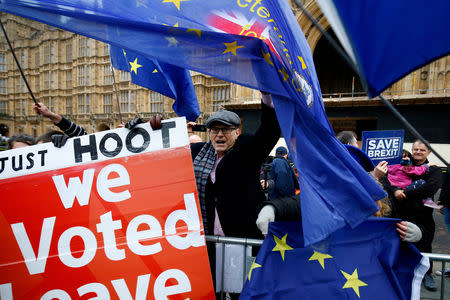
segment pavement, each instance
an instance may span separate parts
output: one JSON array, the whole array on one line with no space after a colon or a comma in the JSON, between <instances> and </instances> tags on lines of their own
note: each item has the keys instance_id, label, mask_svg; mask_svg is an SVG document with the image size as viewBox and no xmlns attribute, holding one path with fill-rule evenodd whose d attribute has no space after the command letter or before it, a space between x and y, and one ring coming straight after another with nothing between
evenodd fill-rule
<instances>
[{"instance_id":1,"label":"pavement","mask_svg":"<svg viewBox=\"0 0 450 300\"><path fill-rule=\"evenodd\" d=\"M450 238L445 225L443 216L435 210L434 213L434 217L436 225L436 229L435 236L433 242L432 249L433 247L433 253L445 254L450 255ZM437 292L432 292L425 289L422 283L421 296L421 300L430 300L441 299L441 276L434 275L436 270L441 270L442 266L441 262L433 262L433 276L438 287ZM450 300L450 277L445 277L444 282L444 295L444 299ZM450 268L450 263L446 263L446 268Z\"/></svg>"}]
</instances>

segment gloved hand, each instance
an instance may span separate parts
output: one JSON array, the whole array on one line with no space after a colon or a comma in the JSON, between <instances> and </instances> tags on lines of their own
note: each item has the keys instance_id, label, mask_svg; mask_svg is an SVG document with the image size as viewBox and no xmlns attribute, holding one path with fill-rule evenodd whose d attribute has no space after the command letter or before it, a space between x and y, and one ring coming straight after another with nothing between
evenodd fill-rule
<instances>
[{"instance_id":1,"label":"gloved hand","mask_svg":"<svg viewBox=\"0 0 450 300\"><path fill-rule=\"evenodd\" d=\"M275 219L275 207L269 204L262 208L258 215L258 217L256 221L256 225L263 235L267 235L269 223L274 221Z\"/></svg>"},{"instance_id":2,"label":"gloved hand","mask_svg":"<svg viewBox=\"0 0 450 300\"><path fill-rule=\"evenodd\" d=\"M58 148L60 148L65 145L65 144L69 138L69 136L65 134L56 134L51 136L51 140L54 146Z\"/></svg>"},{"instance_id":3,"label":"gloved hand","mask_svg":"<svg viewBox=\"0 0 450 300\"><path fill-rule=\"evenodd\" d=\"M129 129L133 129L136 125L143 123L142 119L140 118L136 118L130 121L125 124L125 128Z\"/></svg>"},{"instance_id":4,"label":"gloved hand","mask_svg":"<svg viewBox=\"0 0 450 300\"><path fill-rule=\"evenodd\" d=\"M407 229L404 241L411 242L416 242L420 241L422 237L422 233L418 226L415 224L410 222L406 222L407 226Z\"/></svg>"},{"instance_id":5,"label":"gloved hand","mask_svg":"<svg viewBox=\"0 0 450 300\"><path fill-rule=\"evenodd\" d=\"M396 224L397 226L397 231L399 234L402 240L408 242L417 242L421 240L422 236L422 232L416 224L410 222L404 221L403 221Z\"/></svg>"}]
</instances>

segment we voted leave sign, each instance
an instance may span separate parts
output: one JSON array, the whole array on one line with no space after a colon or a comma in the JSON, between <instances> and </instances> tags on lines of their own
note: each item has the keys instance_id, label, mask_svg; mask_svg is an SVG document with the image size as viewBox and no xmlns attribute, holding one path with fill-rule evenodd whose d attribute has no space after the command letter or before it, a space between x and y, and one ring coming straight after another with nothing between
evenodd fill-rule
<instances>
[{"instance_id":1,"label":"we voted leave sign","mask_svg":"<svg viewBox=\"0 0 450 300\"><path fill-rule=\"evenodd\" d=\"M14 150L0 152L0 187L2 198L0 202L0 299L212 299L214 295L185 122L184 117L164 121L162 129L153 131L147 123L132 130L120 129L69 139L66 145L59 150L50 143Z\"/></svg>"},{"instance_id":2,"label":"we voted leave sign","mask_svg":"<svg viewBox=\"0 0 450 300\"><path fill-rule=\"evenodd\" d=\"M381 161L386 161L390 164L395 164L399 163L401 159L404 139L404 130L391 130L387 131L364 131L362 134L362 149L372 160L375 164Z\"/></svg>"}]
</instances>

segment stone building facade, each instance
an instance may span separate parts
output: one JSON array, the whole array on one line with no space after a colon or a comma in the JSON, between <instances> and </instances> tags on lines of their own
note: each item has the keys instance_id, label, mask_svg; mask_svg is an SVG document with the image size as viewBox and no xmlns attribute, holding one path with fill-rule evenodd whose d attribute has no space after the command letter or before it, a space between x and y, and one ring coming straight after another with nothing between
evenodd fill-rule
<instances>
[{"instance_id":1,"label":"stone building facade","mask_svg":"<svg viewBox=\"0 0 450 300\"><path fill-rule=\"evenodd\" d=\"M37 102L42 102L51 110L68 118L82 126L90 133L107 128L116 128L119 124L119 110L124 123L138 116L147 119L153 114L160 114L165 118L175 117L172 107L174 100L150 90L131 83L129 73L111 69L110 64L109 48L107 44L46 25L9 14L2 14L2 19L16 56L24 72L27 81ZM10 130L9 135L25 133L35 137L52 129L57 129L50 121L35 114L32 98L25 83L22 78L4 37L0 43L0 123L8 126ZM212 113L233 100L259 99L259 92L196 72L191 73L201 112L198 122L204 122ZM117 90L116 94L114 84L115 79Z\"/></svg>"}]
</instances>

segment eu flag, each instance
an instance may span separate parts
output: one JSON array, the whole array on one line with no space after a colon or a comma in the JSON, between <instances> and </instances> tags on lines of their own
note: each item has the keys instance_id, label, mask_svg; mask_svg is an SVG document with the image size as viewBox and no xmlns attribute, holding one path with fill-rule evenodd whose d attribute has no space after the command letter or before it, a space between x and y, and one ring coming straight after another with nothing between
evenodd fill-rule
<instances>
[{"instance_id":1,"label":"eu flag","mask_svg":"<svg viewBox=\"0 0 450 300\"><path fill-rule=\"evenodd\" d=\"M450 8L450 1L430 1L425 3L420 0L410 0L406 3L402 1L378 0L355 1L341 0L316 0L320 7L349 56L356 66L370 97L374 97L408 74L432 61L450 54L450 37L448 33L450 26L450 19L448 15Z\"/></svg>"},{"instance_id":2,"label":"eu flag","mask_svg":"<svg viewBox=\"0 0 450 300\"><path fill-rule=\"evenodd\" d=\"M395 224L398 220L378 218L372 218L353 229L347 227L337 231L331 235L319 245L313 248L303 246L303 237L301 233L301 224L296 222L276 222L270 224L269 232L248 274L240 299L277 299L398 299L419 299L421 281L429 265L428 258L422 256L418 250L411 244L401 241L395 229Z\"/></svg>"},{"instance_id":3,"label":"eu flag","mask_svg":"<svg viewBox=\"0 0 450 300\"><path fill-rule=\"evenodd\" d=\"M348 226L354 228L378 210L375 201L384 197L385 193L367 173L351 157L345 148L335 139L333 131L327 119L310 49L291 9L285 0L208 0L141 0L79 1L47 0L38 1L16 0L1 0L1 10L36 20L102 41L149 59L210 75L251 88L269 92L273 95L274 104L283 134L290 150L292 159L300 174L304 238L305 244L312 244L324 239L338 229Z\"/></svg>"},{"instance_id":4,"label":"eu flag","mask_svg":"<svg viewBox=\"0 0 450 300\"><path fill-rule=\"evenodd\" d=\"M189 120L194 121L198 118L200 111L195 91L189 71L185 69L172 65L159 62L134 53L130 51L126 51L117 47L110 46L111 65L116 69L130 73L132 83L145 87L168 97L175 99L173 107L174 111L180 116L184 116Z\"/></svg>"}]
</instances>

